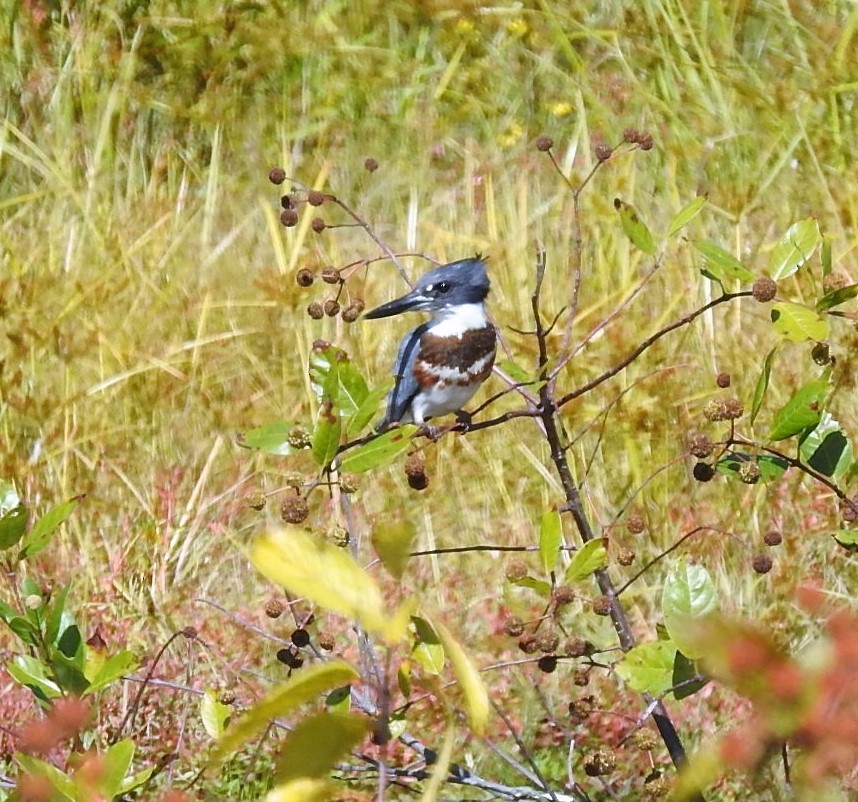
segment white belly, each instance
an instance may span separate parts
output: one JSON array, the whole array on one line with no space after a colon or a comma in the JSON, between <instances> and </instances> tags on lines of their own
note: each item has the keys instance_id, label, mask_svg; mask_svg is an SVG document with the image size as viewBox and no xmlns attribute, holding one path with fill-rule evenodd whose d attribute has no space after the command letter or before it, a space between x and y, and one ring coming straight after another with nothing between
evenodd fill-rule
<instances>
[{"instance_id":1,"label":"white belly","mask_svg":"<svg viewBox=\"0 0 858 802\"><path fill-rule=\"evenodd\" d=\"M478 382L467 386L452 384L442 388L434 387L417 395L411 405L410 416L406 413L416 424L422 425L427 418L439 416L462 409L475 393L479 387ZM402 422L411 422L406 421L404 417Z\"/></svg>"}]
</instances>

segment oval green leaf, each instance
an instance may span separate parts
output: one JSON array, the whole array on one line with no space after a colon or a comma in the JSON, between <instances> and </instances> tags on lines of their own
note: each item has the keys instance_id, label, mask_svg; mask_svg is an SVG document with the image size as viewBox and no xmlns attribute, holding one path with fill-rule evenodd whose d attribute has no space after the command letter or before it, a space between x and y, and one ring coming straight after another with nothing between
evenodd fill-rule
<instances>
[{"instance_id":1,"label":"oval green leaf","mask_svg":"<svg viewBox=\"0 0 858 802\"><path fill-rule=\"evenodd\" d=\"M326 468L330 465L336 456L339 447L342 429L342 422L335 409L331 408L328 403L324 403L313 434L311 446L313 457L321 467Z\"/></svg>"},{"instance_id":2,"label":"oval green leaf","mask_svg":"<svg viewBox=\"0 0 858 802\"><path fill-rule=\"evenodd\" d=\"M562 537L562 526L560 514L557 509L545 511L541 521L539 544L539 551L543 569L547 573L553 571L559 555Z\"/></svg>"},{"instance_id":3,"label":"oval green leaf","mask_svg":"<svg viewBox=\"0 0 858 802\"><path fill-rule=\"evenodd\" d=\"M21 543L21 549L19 553L19 559L25 559L33 556L43 550L49 543L52 537L59 527L72 513L83 496L79 496L58 505L53 508L40 518L36 522Z\"/></svg>"},{"instance_id":4,"label":"oval green leaf","mask_svg":"<svg viewBox=\"0 0 858 802\"><path fill-rule=\"evenodd\" d=\"M820 234L817 221L811 217L793 224L782 237L773 249L769 264L769 275L776 281L793 275L812 255L820 241Z\"/></svg>"},{"instance_id":5,"label":"oval green leaf","mask_svg":"<svg viewBox=\"0 0 858 802\"><path fill-rule=\"evenodd\" d=\"M757 416L769 384L773 359L777 351L777 346L769 352L765 359L762 370L755 389L751 411L750 421L752 425Z\"/></svg>"},{"instance_id":6,"label":"oval green leaf","mask_svg":"<svg viewBox=\"0 0 858 802\"><path fill-rule=\"evenodd\" d=\"M629 240L639 249L647 255L654 255L657 250L651 232L632 206L617 198L614 201L614 207L618 211L622 228Z\"/></svg>"},{"instance_id":7,"label":"oval green leaf","mask_svg":"<svg viewBox=\"0 0 858 802\"><path fill-rule=\"evenodd\" d=\"M359 473L388 464L401 454L410 448L412 435L419 427L409 424L389 430L363 444L349 449L343 453L338 465L339 469L346 472Z\"/></svg>"},{"instance_id":8,"label":"oval green leaf","mask_svg":"<svg viewBox=\"0 0 858 802\"><path fill-rule=\"evenodd\" d=\"M713 243L706 241L694 241L693 246L705 257L707 270L719 280L730 279L735 279L745 282L754 281L755 277L753 273L731 254Z\"/></svg>"},{"instance_id":9,"label":"oval green leaf","mask_svg":"<svg viewBox=\"0 0 858 802\"><path fill-rule=\"evenodd\" d=\"M832 291L824 295L817 303L815 307L817 312L822 312L833 308L855 298L858 294L858 284L852 284Z\"/></svg>"},{"instance_id":10,"label":"oval green leaf","mask_svg":"<svg viewBox=\"0 0 858 802\"><path fill-rule=\"evenodd\" d=\"M715 611L717 607L715 586L705 566L690 563L686 560L681 560L672 567L665 580L662 598L662 607L664 622L670 637L681 652L689 658L696 659L701 656L695 649L693 640L686 636L690 627L694 628L699 619Z\"/></svg>"},{"instance_id":11,"label":"oval green leaf","mask_svg":"<svg viewBox=\"0 0 858 802\"><path fill-rule=\"evenodd\" d=\"M445 661L445 653L444 648L437 633L429 622L423 618L415 616L411 618L415 635L415 639L412 648L412 658L417 663L428 673L432 675L439 675L443 669Z\"/></svg>"},{"instance_id":12,"label":"oval green leaf","mask_svg":"<svg viewBox=\"0 0 858 802\"><path fill-rule=\"evenodd\" d=\"M565 572L565 582L570 583L583 580L607 565L608 558L605 538L596 538L584 544L575 554Z\"/></svg>"},{"instance_id":13,"label":"oval green leaf","mask_svg":"<svg viewBox=\"0 0 858 802\"><path fill-rule=\"evenodd\" d=\"M213 739L218 739L223 735L232 713L232 708L218 701L217 694L213 689L207 689L201 698L200 707L200 715L203 726L208 735Z\"/></svg>"},{"instance_id":14,"label":"oval green leaf","mask_svg":"<svg viewBox=\"0 0 858 802\"><path fill-rule=\"evenodd\" d=\"M771 311L771 320L776 331L792 342L803 342L808 340L821 341L827 339L829 330L828 323L824 318L812 310L797 304L785 302L778 302L773 305Z\"/></svg>"},{"instance_id":15,"label":"oval green leaf","mask_svg":"<svg viewBox=\"0 0 858 802\"><path fill-rule=\"evenodd\" d=\"M385 568L397 579L401 578L410 556L413 542L416 536L416 530L413 524L407 521L386 521L382 520L373 526L371 538L374 547Z\"/></svg>"},{"instance_id":16,"label":"oval green leaf","mask_svg":"<svg viewBox=\"0 0 858 802\"><path fill-rule=\"evenodd\" d=\"M822 418L823 406L828 390L828 383L821 380L816 380L805 385L797 391L776 415L769 433L769 439L774 441L781 440L791 437L807 429L817 426Z\"/></svg>"},{"instance_id":17,"label":"oval green leaf","mask_svg":"<svg viewBox=\"0 0 858 802\"><path fill-rule=\"evenodd\" d=\"M832 533L832 536L839 545L851 552L858 552L858 530L839 529Z\"/></svg>"},{"instance_id":18,"label":"oval green leaf","mask_svg":"<svg viewBox=\"0 0 858 802\"><path fill-rule=\"evenodd\" d=\"M641 693L648 693L658 696L669 690L673 684L673 668L677 648L671 641L659 641L647 643L634 647L615 665L617 674L634 690Z\"/></svg>"},{"instance_id":19,"label":"oval green leaf","mask_svg":"<svg viewBox=\"0 0 858 802\"><path fill-rule=\"evenodd\" d=\"M853 451L851 444L841 428L839 422L828 413L824 412L819 424L801 439L799 451L802 461L818 472L826 476L835 477L840 475L848 468L852 461Z\"/></svg>"},{"instance_id":20,"label":"oval green leaf","mask_svg":"<svg viewBox=\"0 0 858 802\"><path fill-rule=\"evenodd\" d=\"M289 456L297 450L289 443L290 434L296 427L295 422L281 421L263 425L247 431L238 433L236 440L238 445L245 448L258 450L271 454L281 456Z\"/></svg>"},{"instance_id":21,"label":"oval green leaf","mask_svg":"<svg viewBox=\"0 0 858 802\"><path fill-rule=\"evenodd\" d=\"M697 196L683 208L672 220L668 229L667 236L670 237L674 235L688 224L692 219L698 215L705 205L707 201L707 195Z\"/></svg>"}]
</instances>

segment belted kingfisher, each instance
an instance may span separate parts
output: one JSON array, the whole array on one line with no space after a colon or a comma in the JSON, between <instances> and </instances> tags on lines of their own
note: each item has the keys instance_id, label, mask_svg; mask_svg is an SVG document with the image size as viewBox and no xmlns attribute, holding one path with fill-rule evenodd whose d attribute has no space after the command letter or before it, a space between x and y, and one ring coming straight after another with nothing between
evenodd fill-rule
<instances>
[{"instance_id":1,"label":"belted kingfisher","mask_svg":"<svg viewBox=\"0 0 858 802\"><path fill-rule=\"evenodd\" d=\"M431 312L433 317L404 336L399 347L394 370L395 385L389 395L386 415L375 428L380 431L395 422L423 424L429 418L461 410L491 373L496 351L496 332L486 315L484 303L490 287L485 261L479 255L432 269L419 278L413 290L404 296L367 312L364 317L370 319L382 318L413 310Z\"/></svg>"}]
</instances>

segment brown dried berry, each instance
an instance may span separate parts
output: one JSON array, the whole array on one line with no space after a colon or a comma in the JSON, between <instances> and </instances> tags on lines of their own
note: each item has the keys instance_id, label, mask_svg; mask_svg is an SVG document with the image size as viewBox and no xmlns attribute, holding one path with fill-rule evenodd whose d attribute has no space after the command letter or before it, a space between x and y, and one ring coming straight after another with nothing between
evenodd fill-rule
<instances>
[{"instance_id":1,"label":"brown dried berry","mask_svg":"<svg viewBox=\"0 0 858 802\"><path fill-rule=\"evenodd\" d=\"M364 167L370 173L374 172L378 169L379 165L378 161L375 159L370 157L366 159L365 158Z\"/></svg>"},{"instance_id":2,"label":"brown dried berry","mask_svg":"<svg viewBox=\"0 0 858 802\"><path fill-rule=\"evenodd\" d=\"M774 299L777 293L777 283L771 278L767 276L761 276L752 284L752 295L759 303L765 303Z\"/></svg>"},{"instance_id":3,"label":"brown dried berry","mask_svg":"<svg viewBox=\"0 0 858 802\"><path fill-rule=\"evenodd\" d=\"M353 474L340 474L338 483L340 491L345 494L352 494L356 492L358 488L358 482L357 477Z\"/></svg>"},{"instance_id":4,"label":"brown dried berry","mask_svg":"<svg viewBox=\"0 0 858 802\"><path fill-rule=\"evenodd\" d=\"M573 676L573 683L579 687L585 687L589 684L590 672L589 668L579 668Z\"/></svg>"},{"instance_id":5,"label":"brown dried berry","mask_svg":"<svg viewBox=\"0 0 858 802\"><path fill-rule=\"evenodd\" d=\"M553 146L553 139L547 136L540 136L536 141L536 148L541 152L546 152L550 150Z\"/></svg>"},{"instance_id":6,"label":"brown dried berry","mask_svg":"<svg viewBox=\"0 0 858 802\"><path fill-rule=\"evenodd\" d=\"M223 689L218 692L217 700L220 704L227 705L232 705L236 699L236 695L234 689Z\"/></svg>"},{"instance_id":7,"label":"brown dried berry","mask_svg":"<svg viewBox=\"0 0 858 802\"><path fill-rule=\"evenodd\" d=\"M273 167L269 172L268 178L271 183L275 185L279 185L283 183L286 179L286 174L283 168L277 167Z\"/></svg>"},{"instance_id":8,"label":"brown dried berry","mask_svg":"<svg viewBox=\"0 0 858 802\"><path fill-rule=\"evenodd\" d=\"M335 641L333 635L327 632L320 632L317 636L318 647L326 651L330 651L334 649Z\"/></svg>"},{"instance_id":9,"label":"brown dried berry","mask_svg":"<svg viewBox=\"0 0 858 802\"><path fill-rule=\"evenodd\" d=\"M811 358L817 365L824 366L830 364L832 361L829 344L826 342L817 342L814 346L811 352Z\"/></svg>"},{"instance_id":10,"label":"brown dried berry","mask_svg":"<svg viewBox=\"0 0 858 802\"><path fill-rule=\"evenodd\" d=\"M292 448L300 450L301 449L309 448L311 444L311 437L309 432L304 426L296 425L289 430L287 437L287 441ZM302 474L298 473L289 476L286 484L298 487L304 484L304 478Z\"/></svg>"},{"instance_id":11,"label":"brown dried berry","mask_svg":"<svg viewBox=\"0 0 858 802\"><path fill-rule=\"evenodd\" d=\"M307 201L310 206L317 207L322 205L326 201L326 196L321 192L317 190L310 190L307 195Z\"/></svg>"},{"instance_id":12,"label":"brown dried berry","mask_svg":"<svg viewBox=\"0 0 858 802\"><path fill-rule=\"evenodd\" d=\"M742 402L736 398L728 398L724 400L724 408L725 420L734 420L740 418L744 413L744 407Z\"/></svg>"},{"instance_id":13,"label":"brown dried berry","mask_svg":"<svg viewBox=\"0 0 858 802\"><path fill-rule=\"evenodd\" d=\"M703 462L697 462L694 467L693 472L693 477L700 482L709 482L715 475L715 469L707 463Z\"/></svg>"},{"instance_id":14,"label":"brown dried berry","mask_svg":"<svg viewBox=\"0 0 858 802\"><path fill-rule=\"evenodd\" d=\"M781 544L783 539L780 531L776 530L771 530L764 535L764 541L767 545L772 547L777 546Z\"/></svg>"},{"instance_id":15,"label":"brown dried berry","mask_svg":"<svg viewBox=\"0 0 858 802\"><path fill-rule=\"evenodd\" d=\"M729 387L731 383L731 377L730 373L722 371L717 374L716 379L716 383L718 387L723 389Z\"/></svg>"},{"instance_id":16,"label":"brown dried berry","mask_svg":"<svg viewBox=\"0 0 858 802\"><path fill-rule=\"evenodd\" d=\"M415 452L406 459L404 469L409 487L415 490L424 490L428 485L428 477L425 470L425 465L422 454Z\"/></svg>"},{"instance_id":17,"label":"brown dried berry","mask_svg":"<svg viewBox=\"0 0 858 802\"><path fill-rule=\"evenodd\" d=\"M517 559L507 563L505 576L508 581L512 582L516 582L521 580L528 576L528 567L524 561Z\"/></svg>"},{"instance_id":18,"label":"brown dried berry","mask_svg":"<svg viewBox=\"0 0 858 802\"><path fill-rule=\"evenodd\" d=\"M197 630L194 626L190 625L185 627L181 630L181 634L188 640L196 640L198 636Z\"/></svg>"},{"instance_id":19,"label":"brown dried berry","mask_svg":"<svg viewBox=\"0 0 858 802\"><path fill-rule=\"evenodd\" d=\"M527 654L534 654L538 649L538 637L532 633L525 633L520 636L518 643L518 646L521 651Z\"/></svg>"},{"instance_id":20,"label":"brown dried berry","mask_svg":"<svg viewBox=\"0 0 858 802\"><path fill-rule=\"evenodd\" d=\"M523 634L524 630L524 624L520 618L516 616L511 616L504 620L504 631L508 636L517 638Z\"/></svg>"},{"instance_id":21,"label":"brown dried berry","mask_svg":"<svg viewBox=\"0 0 858 802\"><path fill-rule=\"evenodd\" d=\"M320 233L326 229L326 223L324 219L319 217L317 217L312 220L311 226L314 232Z\"/></svg>"},{"instance_id":22,"label":"brown dried berry","mask_svg":"<svg viewBox=\"0 0 858 802\"><path fill-rule=\"evenodd\" d=\"M748 461L742 463L738 471L741 481L746 484L756 484L759 480L761 476L761 470L759 466L756 462Z\"/></svg>"},{"instance_id":23,"label":"brown dried berry","mask_svg":"<svg viewBox=\"0 0 858 802\"><path fill-rule=\"evenodd\" d=\"M338 269L332 266L326 266L321 273L321 277L324 282L330 284L337 284L342 282L342 278Z\"/></svg>"},{"instance_id":24,"label":"brown dried berry","mask_svg":"<svg viewBox=\"0 0 858 802\"><path fill-rule=\"evenodd\" d=\"M630 143L637 143L640 137L640 133L636 129L630 128L626 128L623 132L623 141Z\"/></svg>"},{"instance_id":25,"label":"brown dried berry","mask_svg":"<svg viewBox=\"0 0 858 802\"><path fill-rule=\"evenodd\" d=\"M628 740L633 746L643 751L650 751L658 747L658 739L656 735L651 729L645 727L635 731Z\"/></svg>"},{"instance_id":26,"label":"brown dried berry","mask_svg":"<svg viewBox=\"0 0 858 802\"><path fill-rule=\"evenodd\" d=\"M537 665L540 671L547 673L553 673L557 666L557 657L553 655L544 655L539 658Z\"/></svg>"},{"instance_id":27,"label":"brown dried berry","mask_svg":"<svg viewBox=\"0 0 858 802\"><path fill-rule=\"evenodd\" d=\"M284 500L281 506L281 517L283 521L292 524L298 524L303 522L308 517L309 511L308 505L306 499L300 496L291 496Z\"/></svg>"},{"instance_id":28,"label":"brown dried berry","mask_svg":"<svg viewBox=\"0 0 858 802\"><path fill-rule=\"evenodd\" d=\"M573 723L580 724L584 723L595 708L595 698L589 695L573 701L568 704L568 710L570 718Z\"/></svg>"},{"instance_id":29,"label":"brown dried berry","mask_svg":"<svg viewBox=\"0 0 858 802\"><path fill-rule=\"evenodd\" d=\"M643 515L639 512L633 512L628 517L626 525L627 530L632 534L639 534L645 531L646 527L646 523Z\"/></svg>"},{"instance_id":30,"label":"brown dried berry","mask_svg":"<svg viewBox=\"0 0 858 802\"><path fill-rule=\"evenodd\" d=\"M312 271L306 268L301 268L296 275L296 283L302 287L308 287L312 285L314 281L314 276Z\"/></svg>"},{"instance_id":31,"label":"brown dried berry","mask_svg":"<svg viewBox=\"0 0 858 802\"><path fill-rule=\"evenodd\" d=\"M281 224L286 227L294 227L298 221L298 213L292 208L282 210L280 217Z\"/></svg>"},{"instance_id":32,"label":"brown dried berry","mask_svg":"<svg viewBox=\"0 0 858 802\"><path fill-rule=\"evenodd\" d=\"M353 304L351 304L342 309L341 316L344 322L351 323L355 322L360 315L360 309Z\"/></svg>"},{"instance_id":33,"label":"brown dried berry","mask_svg":"<svg viewBox=\"0 0 858 802\"><path fill-rule=\"evenodd\" d=\"M708 420L714 422L722 421L726 419L725 414L726 414L724 402L722 399L712 399L703 406L703 416Z\"/></svg>"},{"instance_id":34,"label":"brown dried berry","mask_svg":"<svg viewBox=\"0 0 858 802\"><path fill-rule=\"evenodd\" d=\"M290 638L292 642L296 647L301 648L306 647L310 642L310 636L307 630L303 628L297 628L292 633Z\"/></svg>"},{"instance_id":35,"label":"brown dried berry","mask_svg":"<svg viewBox=\"0 0 858 802\"><path fill-rule=\"evenodd\" d=\"M537 639L537 646L540 651L547 654L555 652L559 644L559 637L557 633L549 630L540 633Z\"/></svg>"},{"instance_id":36,"label":"brown dried berry","mask_svg":"<svg viewBox=\"0 0 858 802\"><path fill-rule=\"evenodd\" d=\"M626 567L631 565L634 563L636 556L635 552L627 548L621 548L617 554L617 560L619 564Z\"/></svg>"},{"instance_id":37,"label":"brown dried berry","mask_svg":"<svg viewBox=\"0 0 858 802\"><path fill-rule=\"evenodd\" d=\"M652 136L649 134L640 134L638 140L638 144L641 150L648 151L652 149L654 144Z\"/></svg>"},{"instance_id":38,"label":"brown dried berry","mask_svg":"<svg viewBox=\"0 0 858 802\"><path fill-rule=\"evenodd\" d=\"M756 554L752 561L752 566L755 572L762 574L768 573L773 568L773 559L767 554Z\"/></svg>"},{"instance_id":39,"label":"brown dried berry","mask_svg":"<svg viewBox=\"0 0 858 802\"><path fill-rule=\"evenodd\" d=\"M555 609L566 605L572 602L575 598L575 594L572 588L566 585L561 585L554 590L553 597L553 601Z\"/></svg>"},{"instance_id":40,"label":"brown dried berry","mask_svg":"<svg viewBox=\"0 0 858 802\"><path fill-rule=\"evenodd\" d=\"M568 639L564 644L563 650L566 656L575 658L583 656L587 653L588 648L588 644L585 639L578 637L574 637Z\"/></svg>"},{"instance_id":41,"label":"brown dried berry","mask_svg":"<svg viewBox=\"0 0 858 802\"><path fill-rule=\"evenodd\" d=\"M606 162L612 157L613 150L609 145L602 143L595 145L594 154L598 162Z\"/></svg>"},{"instance_id":42,"label":"brown dried berry","mask_svg":"<svg viewBox=\"0 0 858 802\"><path fill-rule=\"evenodd\" d=\"M278 597L272 597L266 602L265 609L265 613L267 617L274 619L278 618L283 613L286 608L286 604L284 600Z\"/></svg>"},{"instance_id":43,"label":"brown dried berry","mask_svg":"<svg viewBox=\"0 0 858 802\"><path fill-rule=\"evenodd\" d=\"M592 601L592 607L593 611L596 615L605 616L609 615L611 610L611 601L609 597L605 595L595 597Z\"/></svg>"},{"instance_id":44,"label":"brown dried berry","mask_svg":"<svg viewBox=\"0 0 858 802\"><path fill-rule=\"evenodd\" d=\"M703 459L711 455L714 450L714 444L710 437L704 433L696 432L691 435L688 440L689 450L692 455L698 458Z\"/></svg>"},{"instance_id":45,"label":"brown dried berry","mask_svg":"<svg viewBox=\"0 0 858 802\"><path fill-rule=\"evenodd\" d=\"M599 750L584 757L583 765L585 773L591 777L604 776L612 772L616 765L616 758L613 752L605 750Z\"/></svg>"},{"instance_id":46,"label":"brown dried berry","mask_svg":"<svg viewBox=\"0 0 858 802\"><path fill-rule=\"evenodd\" d=\"M329 299L324 302L323 310L326 315L330 317L334 317L339 314L340 310L340 305L335 299Z\"/></svg>"}]
</instances>

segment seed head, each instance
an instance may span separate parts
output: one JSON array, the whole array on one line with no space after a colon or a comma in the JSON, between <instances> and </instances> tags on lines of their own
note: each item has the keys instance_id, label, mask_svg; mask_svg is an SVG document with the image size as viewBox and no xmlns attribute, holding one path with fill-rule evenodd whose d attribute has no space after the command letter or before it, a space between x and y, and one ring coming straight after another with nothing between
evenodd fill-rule
<instances>
[{"instance_id":1,"label":"seed head","mask_svg":"<svg viewBox=\"0 0 858 802\"><path fill-rule=\"evenodd\" d=\"M559 637L556 632L548 630L541 633L538 637L537 645L540 651L546 654L555 652L557 650L559 643Z\"/></svg>"},{"instance_id":2,"label":"seed head","mask_svg":"<svg viewBox=\"0 0 858 802\"><path fill-rule=\"evenodd\" d=\"M752 564L754 571L760 574L766 574L773 568L773 559L767 554L758 554L753 557Z\"/></svg>"},{"instance_id":3,"label":"seed head","mask_svg":"<svg viewBox=\"0 0 858 802\"><path fill-rule=\"evenodd\" d=\"M605 595L595 597L592 601L592 607L593 611L596 615L605 616L609 615L611 610L611 601L609 597Z\"/></svg>"},{"instance_id":4,"label":"seed head","mask_svg":"<svg viewBox=\"0 0 858 802\"><path fill-rule=\"evenodd\" d=\"M591 777L604 776L612 772L616 765L616 758L613 752L605 750L599 750L584 757L583 765L585 773Z\"/></svg>"},{"instance_id":5,"label":"seed head","mask_svg":"<svg viewBox=\"0 0 858 802\"><path fill-rule=\"evenodd\" d=\"M742 402L736 398L732 397L724 400L724 412L726 420L734 420L740 418L744 413L744 408Z\"/></svg>"},{"instance_id":6,"label":"seed head","mask_svg":"<svg viewBox=\"0 0 858 802\"><path fill-rule=\"evenodd\" d=\"M326 223L324 219L320 217L317 217L312 220L311 226L314 232L320 233L326 229Z\"/></svg>"},{"instance_id":7,"label":"seed head","mask_svg":"<svg viewBox=\"0 0 858 802\"><path fill-rule=\"evenodd\" d=\"M319 648L328 651L333 650L335 643L333 635L327 632L320 632L317 636L317 641Z\"/></svg>"},{"instance_id":8,"label":"seed head","mask_svg":"<svg viewBox=\"0 0 858 802\"><path fill-rule=\"evenodd\" d=\"M654 749L658 746L658 738L651 729L645 727L635 731L627 741L642 751L650 751Z\"/></svg>"},{"instance_id":9,"label":"seed head","mask_svg":"<svg viewBox=\"0 0 858 802\"><path fill-rule=\"evenodd\" d=\"M652 136L649 134L641 134L638 140L638 144L641 150L648 151L652 149L654 144Z\"/></svg>"},{"instance_id":10,"label":"seed head","mask_svg":"<svg viewBox=\"0 0 858 802\"><path fill-rule=\"evenodd\" d=\"M372 173L376 171L379 166L378 162L375 158L369 157L364 161L364 167L368 172Z\"/></svg>"},{"instance_id":11,"label":"seed head","mask_svg":"<svg viewBox=\"0 0 858 802\"><path fill-rule=\"evenodd\" d=\"M328 284L335 284L342 283L342 279L339 270L332 266L326 266L321 273L321 277L324 282Z\"/></svg>"},{"instance_id":12,"label":"seed head","mask_svg":"<svg viewBox=\"0 0 858 802\"><path fill-rule=\"evenodd\" d=\"M627 530L632 534L640 534L646 530L646 523L643 515L639 512L634 512L629 515L626 525Z\"/></svg>"},{"instance_id":13,"label":"seed head","mask_svg":"<svg viewBox=\"0 0 858 802\"><path fill-rule=\"evenodd\" d=\"M758 464L752 461L742 462L738 472L741 481L746 484L756 484L759 480L761 476L761 470Z\"/></svg>"},{"instance_id":14,"label":"seed head","mask_svg":"<svg viewBox=\"0 0 858 802\"><path fill-rule=\"evenodd\" d=\"M567 656L575 658L583 656L587 653L588 648L588 644L585 639L578 637L573 637L568 639L564 644L564 652Z\"/></svg>"},{"instance_id":15,"label":"seed head","mask_svg":"<svg viewBox=\"0 0 858 802\"><path fill-rule=\"evenodd\" d=\"M518 638L524 633L524 624L519 617L513 615L505 619L504 624L504 631L507 636Z\"/></svg>"},{"instance_id":16,"label":"seed head","mask_svg":"<svg viewBox=\"0 0 858 802\"><path fill-rule=\"evenodd\" d=\"M428 477L425 470L425 465L423 457L419 452L415 452L406 459L404 469L409 487L419 491L426 489L428 485Z\"/></svg>"},{"instance_id":17,"label":"seed head","mask_svg":"<svg viewBox=\"0 0 858 802\"><path fill-rule=\"evenodd\" d=\"M314 276L312 271L306 268L301 268L296 274L296 283L302 287L308 287L312 285L314 281Z\"/></svg>"},{"instance_id":18,"label":"seed head","mask_svg":"<svg viewBox=\"0 0 858 802\"><path fill-rule=\"evenodd\" d=\"M283 613L286 608L284 600L278 597L272 597L266 602L265 609L265 613L267 617L274 619L278 618Z\"/></svg>"},{"instance_id":19,"label":"seed head","mask_svg":"<svg viewBox=\"0 0 858 802\"><path fill-rule=\"evenodd\" d=\"M292 448L299 450L310 447L311 443L311 439L309 431L302 426L296 425L291 428L287 436L287 441ZM295 477L289 477L293 480L287 483L293 486L300 486L304 481L304 476L298 473Z\"/></svg>"},{"instance_id":20,"label":"seed head","mask_svg":"<svg viewBox=\"0 0 858 802\"><path fill-rule=\"evenodd\" d=\"M269 172L268 178L271 183L275 185L279 185L283 183L286 179L286 174L283 168L277 167L273 167Z\"/></svg>"},{"instance_id":21,"label":"seed head","mask_svg":"<svg viewBox=\"0 0 858 802\"><path fill-rule=\"evenodd\" d=\"M573 683L579 687L585 687L589 684L590 674L589 668L578 668L573 675Z\"/></svg>"},{"instance_id":22,"label":"seed head","mask_svg":"<svg viewBox=\"0 0 858 802\"><path fill-rule=\"evenodd\" d=\"M284 500L281 506L281 517L284 522L292 524L299 524L307 519L309 512L308 504L305 498L298 496L290 496Z\"/></svg>"},{"instance_id":23,"label":"seed head","mask_svg":"<svg viewBox=\"0 0 858 802\"><path fill-rule=\"evenodd\" d=\"M595 146L594 155L599 162L606 162L612 157L613 149L609 145L602 143Z\"/></svg>"},{"instance_id":24,"label":"seed head","mask_svg":"<svg viewBox=\"0 0 858 802\"><path fill-rule=\"evenodd\" d=\"M220 690L217 696L217 700L220 704L227 705L232 705L236 699L236 695L233 689L226 688Z\"/></svg>"},{"instance_id":25,"label":"seed head","mask_svg":"<svg viewBox=\"0 0 858 802\"><path fill-rule=\"evenodd\" d=\"M777 293L777 282L767 276L761 276L752 284L752 293L754 298L761 303L767 303L774 299Z\"/></svg>"},{"instance_id":26,"label":"seed head","mask_svg":"<svg viewBox=\"0 0 858 802\"><path fill-rule=\"evenodd\" d=\"M538 151L542 152L546 152L550 150L553 146L553 139L547 136L540 136L536 141L536 147Z\"/></svg>"},{"instance_id":27,"label":"seed head","mask_svg":"<svg viewBox=\"0 0 858 802\"><path fill-rule=\"evenodd\" d=\"M329 299L324 302L323 308L324 314L330 317L334 317L339 314L340 310L340 305L335 299Z\"/></svg>"},{"instance_id":28,"label":"seed head","mask_svg":"<svg viewBox=\"0 0 858 802\"><path fill-rule=\"evenodd\" d=\"M317 190L310 190L307 195L307 201L310 206L317 207L322 205L326 201L326 196L321 192Z\"/></svg>"},{"instance_id":29,"label":"seed head","mask_svg":"<svg viewBox=\"0 0 858 802\"><path fill-rule=\"evenodd\" d=\"M693 472L694 479L700 482L708 482L715 476L715 469L707 463L703 462L697 462L694 467Z\"/></svg>"},{"instance_id":30,"label":"seed head","mask_svg":"<svg viewBox=\"0 0 858 802\"><path fill-rule=\"evenodd\" d=\"M507 580L514 583L523 579L528 576L528 568L525 562L521 560L512 560L507 566L505 575Z\"/></svg>"},{"instance_id":31,"label":"seed head","mask_svg":"<svg viewBox=\"0 0 858 802\"><path fill-rule=\"evenodd\" d=\"M706 433L695 432L690 435L688 442L690 454L700 459L704 459L712 454L714 450L714 445L710 437Z\"/></svg>"},{"instance_id":32,"label":"seed head","mask_svg":"<svg viewBox=\"0 0 858 802\"><path fill-rule=\"evenodd\" d=\"M553 594L553 601L555 609L559 608L568 604L574 600L575 596L574 592L570 586L562 585L556 588Z\"/></svg>"},{"instance_id":33,"label":"seed head","mask_svg":"<svg viewBox=\"0 0 858 802\"><path fill-rule=\"evenodd\" d=\"M286 227L294 227L298 221L298 213L292 208L282 210L280 217L281 224Z\"/></svg>"},{"instance_id":34,"label":"seed head","mask_svg":"<svg viewBox=\"0 0 858 802\"><path fill-rule=\"evenodd\" d=\"M617 555L617 560L621 566L629 566L634 563L636 556L635 552L627 548L621 548Z\"/></svg>"},{"instance_id":35,"label":"seed head","mask_svg":"<svg viewBox=\"0 0 858 802\"><path fill-rule=\"evenodd\" d=\"M730 373L722 371L717 374L716 379L716 383L718 387L723 389L729 387L731 383L731 377Z\"/></svg>"},{"instance_id":36,"label":"seed head","mask_svg":"<svg viewBox=\"0 0 858 802\"><path fill-rule=\"evenodd\" d=\"M518 646L521 651L527 654L532 654L538 651L538 637L532 633L526 632L519 637Z\"/></svg>"},{"instance_id":37,"label":"seed head","mask_svg":"<svg viewBox=\"0 0 858 802\"><path fill-rule=\"evenodd\" d=\"M764 535L764 541L768 546L773 547L777 546L781 544L783 539L780 531L776 530L771 530Z\"/></svg>"},{"instance_id":38,"label":"seed head","mask_svg":"<svg viewBox=\"0 0 858 802\"><path fill-rule=\"evenodd\" d=\"M344 322L348 323L352 323L356 321L360 315L360 309L356 304L352 303L344 308L342 311L341 316Z\"/></svg>"}]
</instances>

